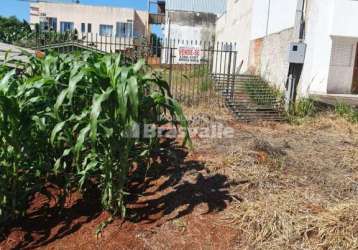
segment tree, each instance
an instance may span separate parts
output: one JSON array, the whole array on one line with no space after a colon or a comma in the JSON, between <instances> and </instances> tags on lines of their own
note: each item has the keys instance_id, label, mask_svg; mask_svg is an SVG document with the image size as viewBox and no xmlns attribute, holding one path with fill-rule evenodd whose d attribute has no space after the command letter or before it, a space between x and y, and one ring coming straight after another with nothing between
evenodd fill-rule
<instances>
[{"instance_id":1,"label":"tree","mask_svg":"<svg viewBox=\"0 0 358 250\"><path fill-rule=\"evenodd\" d=\"M24 20L22 21L18 20L15 16L9 17L1 17L0 15L0 42L10 43L14 43L22 39L27 37L32 33L30 25Z\"/></svg>"}]
</instances>

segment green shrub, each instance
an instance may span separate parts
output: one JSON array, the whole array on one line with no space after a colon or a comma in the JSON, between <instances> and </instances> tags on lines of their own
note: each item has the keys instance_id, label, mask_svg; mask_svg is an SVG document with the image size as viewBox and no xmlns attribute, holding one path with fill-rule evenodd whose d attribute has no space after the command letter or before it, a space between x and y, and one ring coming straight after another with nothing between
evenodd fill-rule
<instances>
[{"instance_id":1,"label":"green shrub","mask_svg":"<svg viewBox=\"0 0 358 250\"><path fill-rule=\"evenodd\" d=\"M29 24L25 21L22 22L15 17L14 16L10 17L1 17L0 15L0 41L2 42L9 43L13 43L29 36L32 32Z\"/></svg>"},{"instance_id":2,"label":"green shrub","mask_svg":"<svg viewBox=\"0 0 358 250\"><path fill-rule=\"evenodd\" d=\"M313 99L309 98L300 98L296 103L294 109L294 115L300 118L309 117L314 116L317 112L317 108Z\"/></svg>"},{"instance_id":3,"label":"green shrub","mask_svg":"<svg viewBox=\"0 0 358 250\"><path fill-rule=\"evenodd\" d=\"M335 106L335 110L336 114L340 116L351 122L356 123L358 122L358 110L347 104L343 103L337 103Z\"/></svg>"},{"instance_id":4,"label":"green shrub","mask_svg":"<svg viewBox=\"0 0 358 250\"><path fill-rule=\"evenodd\" d=\"M186 133L185 142L190 142L187 126L187 122L179 105L171 96L168 84L148 69L142 60L132 65L126 65L120 56L89 53L60 55L50 54L41 60L30 56L28 63L22 65L23 70L19 75L4 66L0 67L0 175L0 222L15 218L24 214L31 195L40 190L50 178L64 180L63 188L69 187L84 191L94 180L100 191L103 208L116 215L125 215L124 197L127 193L128 176L133 162L140 161L147 161L151 151L157 144L159 138L130 137L128 132L137 127L142 128L147 124L158 126L169 123L182 126Z\"/></svg>"}]
</instances>

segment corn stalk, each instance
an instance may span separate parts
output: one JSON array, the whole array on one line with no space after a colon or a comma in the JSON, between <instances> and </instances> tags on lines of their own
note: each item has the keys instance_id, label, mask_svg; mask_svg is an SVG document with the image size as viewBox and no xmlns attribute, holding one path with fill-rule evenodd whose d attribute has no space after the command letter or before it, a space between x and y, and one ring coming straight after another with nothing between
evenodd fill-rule
<instances>
[{"instance_id":1,"label":"corn stalk","mask_svg":"<svg viewBox=\"0 0 358 250\"><path fill-rule=\"evenodd\" d=\"M95 181L101 193L102 207L116 215L125 216L125 197L127 193L128 177L133 161L147 160L153 147L157 145L158 138L143 138L140 132L138 136L132 136L130 132L137 128L143 129L146 124L158 126L169 123L182 126L186 132L184 143L190 142L187 126L187 122L179 105L171 96L168 84L146 66L143 59L134 64L128 64L118 55L100 55L91 53L61 55L50 54L41 60L30 56L29 63L21 64L22 72L17 74L4 66L0 68L0 143L1 171L0 218L5 219L17 209L23 214L31 194L41 189L49 178L65 180L64 187L74 187L83 191ZM24 197L19 199L14 197L14 193L21 193Z\"/></svg>"}]
</instances>

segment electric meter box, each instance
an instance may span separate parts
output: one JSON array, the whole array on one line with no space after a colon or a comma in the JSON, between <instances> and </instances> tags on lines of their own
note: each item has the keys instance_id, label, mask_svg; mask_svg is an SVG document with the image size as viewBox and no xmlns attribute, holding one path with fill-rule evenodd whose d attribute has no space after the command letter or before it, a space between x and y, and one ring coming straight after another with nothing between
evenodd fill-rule
<instances>
[{"instance_id":1,"label":"electric meter box","mask_svg":"<svg viewBox=\"0 0 358 250\"><path fill-rule=\"evenodd\" d=\"M288 59L289 63L304 64L305 57L306 51L306 47L307 47L306 43L299 42L297 43L291 43L289 46L289 52Z\"/></svg>"}]
</instances>

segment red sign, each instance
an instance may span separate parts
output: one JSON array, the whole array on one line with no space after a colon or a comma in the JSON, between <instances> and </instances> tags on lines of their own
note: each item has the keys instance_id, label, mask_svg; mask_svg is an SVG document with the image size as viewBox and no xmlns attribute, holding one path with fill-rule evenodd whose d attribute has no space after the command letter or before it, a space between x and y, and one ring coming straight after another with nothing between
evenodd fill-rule
<instances>
[{"instance_id":1,"label":"red sign","mask_svg":"<svg viewBox=\"0 0 358 250\"><path fill-rule=\"evenodd\" d=\"M199 64L201 61L201 47L199 46L179 46L178 49L177 63L182 64Z\"/></svg>"}]
</instances>

